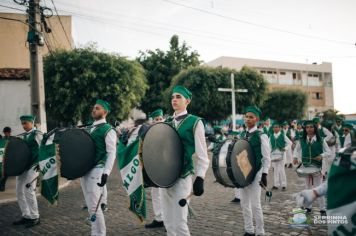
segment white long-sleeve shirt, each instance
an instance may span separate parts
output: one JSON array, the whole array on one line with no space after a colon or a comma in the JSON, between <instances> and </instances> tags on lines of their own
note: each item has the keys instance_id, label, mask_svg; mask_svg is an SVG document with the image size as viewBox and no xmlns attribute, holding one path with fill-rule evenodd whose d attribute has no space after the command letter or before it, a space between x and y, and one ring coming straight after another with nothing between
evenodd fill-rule
<instances>
[{"instance_id":1,"label":"white long-sleeve shirt","mask_svg":"<svg viewBox=\"0 0 356 236\"><path fill-rule=\"evenodd\" d=\"M326 142L324 138L323 142L322 147L323 145L323 153L319 155L323 158L328 158L332 156L332 155L331 151ZM298 142L294 150L293 157L299 160L300 162L302 159L302 148L300 142ZM316 136L314 135L311 140L311 144L312 143L316 141Z\"/></svg>"},{"instance_id":2,"label":"white long-sleeve shirt","mask_svg":"<svg viewBox=\"0 0 356 236\"><path fill-rule=\"evenodd\" d=\"M269 140L267 135L265 134L261 134L260 139L261 137L261 147L262 161L261 159L262 165L262 173L264 173L268 174L268 171L270 167L270 157L271 149ZM251 133L257 130L257 126L254 126L254 127L246 131L246 132Z\"/></svg>"},{"instance_id":3,"label":"white long-sleeve shirt","mask_svg":"<svg viewBox=\"0 0 356 236\"><path fill-rule=\"evenodd\" d=\"M198 159L197 160L195 168L196 176L198 176L204 178L209 167L210 160L209 160L207 152L207 147L205 137L205 131L204 126L202 121L200 119L197 124L194 131L194 133L195 153ZM173 114L173 118L181 116L187 114L186 110L178 114ZM175 127L178 127L179 123L183 120L178 121L174 120Z\"/></svg>"},{"instance_id":4,"label":"white long-sleeve shirt","mask_svg":"<svg viewBox=\"0 0 356 236\"><path fill-rule=\"evenodd\" d=\"M330 139L334 137L334 136L327 128L319 126L318 129L322 129L323 133L327 136L323 139L325 139L325 141L329 141Z\"/></svg>"},{"instance_id":5,"label":"white long-sleeve shirt","mask_svg":"<svg viewBox=\"0 0 356 236\"><path fill-rule=\"evenodd\" d=\"M352 142L351 141L351 135L349 132L345 137L344 143L343 147L351 147Z\"/></svg>"},{"instance_id":6,"label":"white long-sleeve shirt","mask_svg":"<svg viewBox=\"0 0 356 236\"><path fill-rule=\"evenodd\" d=\"M111 175L110 174L113 167L116 156L116 151L117 137L116 133L114 129L111 129L107 134L105 138L106 149L107 155L107 159L104 168L103 174ZM94 126L99 124L106 123L107 123L105 118L103 118L103 119L95 121L93 124ZM94 127L89 131L91 132L96 128Z\"/></svg>"}]
</instances>

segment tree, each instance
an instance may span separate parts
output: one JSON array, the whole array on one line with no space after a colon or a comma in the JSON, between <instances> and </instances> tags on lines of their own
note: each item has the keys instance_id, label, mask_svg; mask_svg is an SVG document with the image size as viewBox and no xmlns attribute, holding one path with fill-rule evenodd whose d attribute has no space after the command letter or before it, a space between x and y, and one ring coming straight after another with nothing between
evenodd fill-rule
<instances>
[{"instance_id":1,"label":"tree","mask_svg":"<svg viewBox=\"0 0 356 236\"><path fill-rule=\"evenodd\" d=\"M281 89L283 90L278 90L270 92L267 99L262 107L262 109L264 116L268 116L271 118L280 122L285 121L289 121L293 119L299 119L303 118L306 110L307 100L307 95L303 92L299 90L285 89Z\"/></svg>"},{"instance_id":2,"label":"tree","mask_svg":"<svg viewBox=\"0 0 356 236\"><path fill-rule=\"evenodd\" d=\"M197 66L200 64L199 55L196 51L190 51L190 47L184 42L180 45L178 36L174 35L170 40L170 45L169 50L165 52L159 49L152 51L141 52L137 60L145 69L149 87L144 98L141 103L140 107L145 113L149 113L158 108L166 107L163 100L163 93L170 85L172 78L182 70L192 66Z\"/></svg>"},{"instance_id":3,"label":"tree","mask_svg":"<svg viewBox=\"0 0 356 236\"><path fill-rule=\"evenodd\" d=\"M44 68L46 99L46 107L49 116L57 121L77 123L79 121L87 122L90 118L90 113L93 105L98 98L106 100L110 103L112 112L108 116L109 120L122 120L128 117L130 110L134 107L138 105L144 95L147 86L144 74L144 70L140 64L135 61L131 61L121 56L99 52L92 46L85 48L80 48L69 51L59 50L44 58Z\"/></svg>"},{"instance_id":4,"label":"tree","mask_svg":"<svg viewBox=\"0 0 356 236\"><path fill-rule=\"evenodd\" d=\"M192 92L193 96L192 101L188 108L190 113L200 116L209 121L224 119L231 115L231 94L223 92L218 92L218 87L231 88L231 83L230 79L231 73L235 73L235 84L237 88L244 88L248 89L248 94L236 94L237 106L237 112L241 113L245 106L253 104L261 105L266 91L266 83L262 75L252 69L245 67L239 72L231 69L218 67L217 68L205 67L195 67L183 71L176 76L173 80L170 87L166 90L165 95L167 109L171 110L170 103L170 97L173 87L177 85L182 85L188 88Z\"/></svg>"},{"instance_id":5,"label":"tree","mask_svg":"<svg viewBox=\"0 0 356 236\"><path fill-rule=\"evenodd\" d=\"M329 120L330 121L335 121L338 116L343 118L344 120L345 118L346 117L342 114L338 114L339 112L338 110L334 109L329 109L324 111L323 110L322 115L323 121Z\"/></svg>"}]
</instances>

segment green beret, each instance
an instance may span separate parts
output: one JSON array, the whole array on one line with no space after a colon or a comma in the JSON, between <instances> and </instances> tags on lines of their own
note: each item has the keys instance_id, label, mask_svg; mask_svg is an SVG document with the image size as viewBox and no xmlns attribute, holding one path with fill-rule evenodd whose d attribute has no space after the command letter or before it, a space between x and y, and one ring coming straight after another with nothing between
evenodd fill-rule
<instances>
[{"instance_id":1,"label":"green beret","mask_svg":"<svg viewBox=\"0 0 356 236\"><path fill-rule=\"evenodd\" d=\"M277 126L281 127L280 126L280 123L278 121L274 121L272 124L272 127Z\"/></svg>"},{"instance_id":2,"label":"green beret","mask_svg":"<svg viewBox=\"0 0 356 236\"><path fill-rule=\"evenodd\" d=\"M214 131L221 131L222 130L222 126L215 125L217 126L213 126Z\"/></svg>"},{"instance_id":3,"label":"green beret","mask_svg":"<svg viewBox=\"0 0 356 236\"><path fill-rule=\"evenodd\" d=\"M318 117L314 117L312 121L315 123L320 123L320 118Z\"/></svg>"},{"instance_id":4,"label":"green beret","mask_svg":"<svg viewBox=\"0 0 356 236\"><path fill-rule=\"evenodd\" d=\"M35 119L35 116L31 115L22 115L21 117L20 115L20 120L23 121L28 121L33 123Z\"/></svg>"},{"instance_id":5,"label":"green beret","mask_svg":"<svg viewBox=\"0 0 356 236\"><path fill-rule=\"evenodd\" d=\"M346 123L342 125L343 128L347 128L351 130L353 130L353 128L352 124Z\"/></svg>"},{"instance_id":6,"label":"green beret","mask_svg":"<svg viewBox=\"0 0 356 236\"><path fill-rule=\"evenodd\" d=\"M304 121L303 120L299 120L298 122L297 120L297 125L302 125L303 126Z\"/></svg>"},{"instance_id":7,"label":"green beret","mask_svg":"<svg viewBox=\"0 0 356 236\"><path fill-rule=\"evenodd\" d=\"M101 105L108 113L111 111L111 108L109 103L103 100L99 99L97 99L95 104Z\"/></svg>"},{"instance_id":8,"label":"green beret","mask_svg":"<svg viewBox=\"0 0 356 236\"><path fill-rule=\"evenodd\" d=\"M262 114L261 110L256 106L249 106L245 108L245 112L244 112L245 114L249 112L254 113L259 119Z\"/></svg>"},{"instance_id":9,"label":"green beret","mask_svg":"<svg viewBox=\"0 0 356 236\"><path fill-rule=\"evenodd\" d=\"M315 125L314 119L312 120L305 120L304 122L304 126L311 125Z\"/></svg>"},{"instance_id":10,"label":"green beret","mask_svg":"<svg viewBox=\"0 0 356 236\"><path fill-rule=\"evenodd\" d=\"M163 110L162 109L158 109L154 111L148 116L153 119L160 116L163 116Z\"/></svg>"},{"instance_id":11,"label":"green beret","mask_svg":"<svg viewBox=\"0 0 356 236\"><path fill-rule=\"evenodd\" d=\"M283 121L285 122L282 122L281 126L282 124L282 126L289 125L287 121Z\"/></svg>"},{"instance_id":12,"label":"green beret","mask_svg":"<svg viewBox=\"0 0 356 236\"><path fill-rule=\"evenodd\" d=\"M325 125L329 126L333 125L333 121L331 120L326 120L325 123Z\"/></svg>"},{"instance_id":13,"label":"green beret","mask_svg":"<svg viewBox=\"0 0 356 236\"><path fill-rule=\"evenodd\" d=\"M188 89L183 86L179 85L178 85L174 87L172 93L172 94L177 93L181 94L182 95L187 99L192 100L192 94Z\"/></svg>"}]
</instances>

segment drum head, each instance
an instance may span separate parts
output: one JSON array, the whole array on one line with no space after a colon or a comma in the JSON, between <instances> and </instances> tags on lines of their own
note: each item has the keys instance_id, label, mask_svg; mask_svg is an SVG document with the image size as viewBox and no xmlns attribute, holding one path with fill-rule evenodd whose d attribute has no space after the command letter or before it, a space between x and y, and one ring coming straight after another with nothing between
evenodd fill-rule
<instances>
[{"instance_id":1,"label":"drum head","mask_svg":"<svg viewBox=\"0 0 356 236\"><path fill-rule=\"evenodd\" d=\"M164 123L158 123L151 126L148 130L143 141L142 156L144 168L144 175L146 184L152 186L166 188L172 186L177 180L180 177L183 165L183 146L179 136L176 130L168 124Z\"/></svg>"},{"instance_id":2,"label":"drum head","mask_svg":"<svg viewBox=\"0 0 356 236\"><path fill-rule=\"evenodd\" d=\"M61 176L70 179L75 179L83 176L90 170L95 166L95 159L96 155L94 142L89 134L85 131L81 129L69 129L64 131L59 141L59 151L61 163Z\"/></svg>"},{"instance_id":3,"label":"drum head","mask_svg":"<svg viewBox=\"0 0 356 236\"><path fill-rule=\"evenodd\" d=\"M246 140L237 140L232 148L231 155L227 157L227 172L231 180L237 188L241 188L245 187L250 184L254 180L256 173L256 162L254 154L250 145Z\"/></svg>"},{"instance_id":4,"label":"drum head","mask_svg":"<svg viewBox=\"0 0 356 236\"><path fill-rule=\"evenodd\" d=\"M29 169L32 163L31 164L32 157L30 149L24 140L21 139L16 137L12 137L7 143L5 147L4 155L3 159L4 171L4 175L7 176L18 176L22 174L25 170Z\"/></svg>"}]
</instances>

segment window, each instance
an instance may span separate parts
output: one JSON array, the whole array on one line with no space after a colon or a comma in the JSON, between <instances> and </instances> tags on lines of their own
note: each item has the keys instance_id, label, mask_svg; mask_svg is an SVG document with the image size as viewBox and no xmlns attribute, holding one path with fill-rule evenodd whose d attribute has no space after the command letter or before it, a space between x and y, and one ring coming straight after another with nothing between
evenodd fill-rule
<instances>
[{"instance_id":1,"label":"window","mask_svg":"<svg viewBox=\"0 0 356 236\"><path fill-rule=\"evenodd\" d=\"M317 74L313 74L313 78L314 77L318 78L320 76Z\"/></svg>"},{"instance_id":2,"label":"window","mask_svg":"<svg viewBox=\"0 0 356 236\"><path fill-rule=\"evenodd\" d=\"M296 79L297 78L297 74L295 73L291 74L293 75L293 79Z\"/></svg>"},{"instance_id":3,"label":"window","mask_svg":"<svg viewBox=\"0 0 356 236\"><path fill-rule=\"evenodd\" d=\"M309 73L308 72L308 77L313 77L313 74Z\"/></svg>"},{"instance_id":4,"label":"window","mask_svg":"<svg viewBox=\"0 0 356 236\"><path fill-rule=\"evenodd\" d=\"M263 70L259 71L263 74L265 74L267 72Z\"/></svg>"},{"instance_id":5,"label":"window","mask_svg":"<svg viewBox=\"0 0 356 236\"><path fill-rule=\"evenodd\" d=\"M267 71L267 74L272 74L272 71Z\"/></svg>"},{"instance_id":6,"label":"window","mask_svg":"<svg viewBox=\"0 0 356 236\"><path fill-rule=\"evenodd\" d=\"M316 93L313 93L313 99L320 100L322 100L322 93L318 92L314 92Z\"/></svg>"},{"instance_id":7,"label":"window","mask_svg":"<svg viewBox=\"0 0 356 236\"><path fill-rule=\"evenodd\" d=\"M280 72L280 75L286 75L286 72Z\"/></svg>"}]
</instances>

